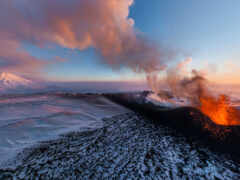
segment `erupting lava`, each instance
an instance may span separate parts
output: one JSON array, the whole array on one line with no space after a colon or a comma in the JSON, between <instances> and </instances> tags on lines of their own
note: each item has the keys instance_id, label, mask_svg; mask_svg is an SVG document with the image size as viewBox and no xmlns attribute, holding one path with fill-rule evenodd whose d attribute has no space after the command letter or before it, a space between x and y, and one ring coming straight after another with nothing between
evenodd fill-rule
<instances>
[{"instance_id":1,"label":"erupting lava","mask_svg":"<svg viewBox=\"0 0 240 180\"><path fill-rule=\"evenodd\" d=\"M204 114L210 118L215 124L227 126L240 125L240 111L235 108L231 104L230 98L226 95L218 95L216 96L212 94L215 93L211 91L207 79L201 75L198 71L192 69L191 76L182 76L181 72L178 68L174 68L168 75L167 83L170 90L175 97L182 97L188 100L190 105L197 108ZM155 74L151 74L147 79L149 84L151 88L157 95L160 91L157 86L158 80Z\"/></svg>"},{"instance_id":2,"label":"erupting lava","mask_svg":"<svg viewBox=\"0 0 240 180\"><path fill-rule=\"evenodd\" d=\"M200 97L200 105L199 109L213 121L217 124L222 125L230 126L231 125L240 125L240 124L237 113L237 109L231 106L229 98L225 95L221 95L215 98L215 97L208 96Z\"/></svg>"}]
</instances>

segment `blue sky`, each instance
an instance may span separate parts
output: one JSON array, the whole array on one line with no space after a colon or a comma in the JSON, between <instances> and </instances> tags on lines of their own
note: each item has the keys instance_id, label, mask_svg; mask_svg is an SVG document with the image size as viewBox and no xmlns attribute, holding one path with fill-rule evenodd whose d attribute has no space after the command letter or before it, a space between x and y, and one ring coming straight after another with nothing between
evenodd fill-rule
<instances>
[{"instance_id":1,"label":"blue sky","mask_svg":"<svg viewBox=\"0 0 240 180\"><path fill-rule=\"evenodd\" d=\"M132 14L135 16L136 26L153 39L155 39L160 43L162 43L185 53L193 58L193 62L192 64L193 68L198 68L207 62L210 64L216 64L218 71L223 71L223 64L229 60L238 64L240 39L240 24L238 20L240 17L240 13L239 9L240 5L240 1L236 1L232 0L228 1L222 0L213 0L209 1L205 0L201 1L192 1L188 0L174 1L160 0L148 4L141 0L136 2Z\"/></svg>"},{"instance_id":2,"label":"blue sky","mask_svg":"<svg viewBox=\"0 0 240 180\"><path fill-rule=\"evenodd\" d=\"M193 60L191 68L203 69L212 66L216 66L217 73L214 77L226 72L230 73L232 63L236 67L240 67L238 62L240 42L240 13L239 9L240 5L240 1L234 0L204 0L200 1L186 0L154 0L150 1L140 0L136 0L130 10L130 17L134 19L136 29L144 34L145 36L159 44L175 50L180 54L177 60L183 60L184 56L190 56ZM61 81L91 81L108 80L117 81L135 79L139 79L137 75L133 73L128 69L114 70L106 64L102 64L94 49L89 49L82 51L63 48L59 46L54 46L50 48L40 48L27 43L23 47L34 56L40 58L49 60L50 62L54 62L55 57L59 56L67 60L66 61L52 64L45 71L45 76L47 79ZM143 78L140 74L140 79Z\"/></svg>"}]
</instances>

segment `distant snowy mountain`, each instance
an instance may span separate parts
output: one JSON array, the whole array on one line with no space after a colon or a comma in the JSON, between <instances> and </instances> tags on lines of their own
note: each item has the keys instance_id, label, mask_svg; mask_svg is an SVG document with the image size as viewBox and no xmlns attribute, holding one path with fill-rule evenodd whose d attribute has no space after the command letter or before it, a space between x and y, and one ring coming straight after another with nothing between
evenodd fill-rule
<instances>
[{"instance_id":1,"label":"distant snowy mountain","mask_svg":"<svg viewBox=\"0 0 240 180\"><path fill-rule=\"evenodd\" d=\"M43 79L30 79L19 76L19 75L7 72L3 72L1 73L0 74L0 95L13 94L21 94L51 92L69 92L94 93L119 92L126 91L130 92L135 91L139 91L144 90L148 87L140 83L133 83L105 82L61 82L47 81Z\"/></svg>"},{"instance_id":2,"label":"distant snowy mountain","mask_svg":"<svg viewBox=\"0 0 240 180\"><path fill-rule=\"evenodd\" d=\"M24 87L28 88L32 86L33 84L33 82L31 81L16 75L15 74L3 72L3 73L0 74L0 88L3 89L11 89L19 87Z\"/></svg>"},{"instance_id":3,"label":"distant snowy mountain","mask_svg":"<svg viewBox=\"0 0 240 180\"><path fill-rule=\"evenodd\" d=\"M37 83L25 78L19 76L15 74L6 72L2 72L1 74L0 72L0 93L8 94L9 93L23 93L28 91L32 91L40 88L41 87Z\"/></svg>"},{"instance_id":4,"label":"distant snowy mountain","mask_svg":"<svg viewBox=\"0 0 240 180\"><path fill-rule=\"evenodd\" d=\"M27 79L25 78L12 73L7 72L4 72L0 73L0 95L7 94L26 94L30 93L49 92L59 90L59 86L58 88L54 83L46 82L42 80L36 80L38 79L33 80Z\"/></svg>"}]
</instances>

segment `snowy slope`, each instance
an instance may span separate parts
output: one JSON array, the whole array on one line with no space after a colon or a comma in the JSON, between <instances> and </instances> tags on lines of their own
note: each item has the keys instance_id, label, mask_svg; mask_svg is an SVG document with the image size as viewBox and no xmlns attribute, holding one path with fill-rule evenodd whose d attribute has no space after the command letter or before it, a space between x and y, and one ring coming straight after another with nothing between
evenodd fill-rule
<instances>
[{"instance_id":1,"label":"snowy slope","mask_svg":"<svg viewBox=\"0 0 240 180\"><path fill-rule=\"evenodd\" d=\"M97 179L165 179L214 180L218 179L223 180L236 180L240 179L239 161L227 155L214 152L209 149L202 144L201 140L180 134L173 129L163 126L155 126L149 122L149 120L124 108L113 103L101 96L95 95L86 95L68 98L60 96L47 95L32 95L2 99L0 97L0 159L10 157L11 151L23 147L31 147L25 149L13 159L4 163L0 169L0 179ZM52 137L68 131L76 131L57 138ZM32 147L37 141L53 139L55 140L45 141Z\"/></svg>"},{"instance_id":2,"label":"snowy slope","mask_svg":"<svg viewBox=\"0 0 240 180\"><path fill-rule=\"evenodd\" d=\"M103 127L80 132L70 133L57 140L42 143L38 147L27 149L18 155L18 167L11 169L0 169L0 178L19 179L88 179L144 179L183 180L187 179L192 180L236 180L240 179L240 173L239 164L231 160L228 156L217 154L201 146L200 142L189 139L164 126L154 127L147 120L140 116L133 113L120 115L109 118L103 120Z\"/></svg>"},{"instance_id":3,"label":"snowy slope","mask_svg":"<svg viewBox=\"0 0 240 180\"><path fill-rule=\"evenodd\" d=\"M155 104L156 105L164 106L169 107L177 107L186 106L190 105L190 103L187 99L174 97L170 98L163 98L160 96L156 94L153 93L148 95L147 100Z\"/></svg>"},{"instance_id":4,"label":"snowy slope","mask_svg":"<svg viewBox=\"0 0 240 180\"><path fill-rule=\"evenodd\" d=\"M94 128L102 125L101 119L105 117L110 117L114 115L124 113L128 111L104 98L99 96L93 96L75 100L61 97L56 95L44 94L38 94L34 95L24 95L18 96L0 97L0 164L4 161L12 157L20 150L25 147L31 146L39 141L57 138L59 134L84 128Z\"/></svg>"}]
</instances>

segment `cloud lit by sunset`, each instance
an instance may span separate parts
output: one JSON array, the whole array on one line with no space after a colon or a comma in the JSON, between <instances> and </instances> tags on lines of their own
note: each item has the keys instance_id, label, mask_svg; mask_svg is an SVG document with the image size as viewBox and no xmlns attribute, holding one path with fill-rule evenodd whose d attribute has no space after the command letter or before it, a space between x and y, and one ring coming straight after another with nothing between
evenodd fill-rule
<instances>
[{"instance_id":1,"label":"cloud lit by sunset","mask_svg":"<svg viewBox=\"0 0 240 180\"><path fill-rule=\"evenodd\" d=\"M179 2L170 4L157 2L146 3L130 0L101 0L93 1L83 0L55 1L44 0L35 2L28 0L20 1L14 0L10 1L2 0L0 4L1 9L0 24L0 70L4 72L10 72L32 76L54 81L99 81L103 80L114 81L122 80L121 75L128 81L142 81L143 73L153 73L172 68L172 64L180 63L182 59L193 59L188 68L206 72L209 80L215 83L234 84L239 84L238 73L239 66L238 61L239 56L237 49L240 42L238 32L239 26L235 23L237 11L237 5L233 6L228 5L224 2L218 3L213 2L197 3L190 3L183 5ZM208 9L207 14L201 15L203 9ZM223 25L220 21L228 21L227 25ZM221 11L226 8L232 11ZM63 73L68 75L63 77Z\"/></svg>"}]
</instances>

